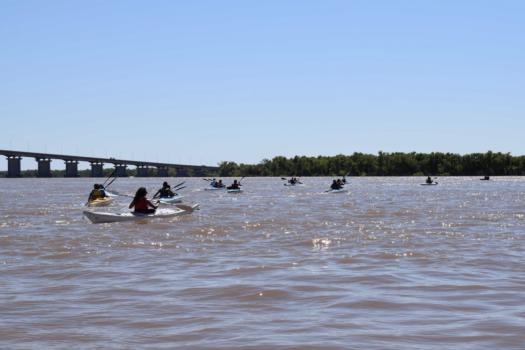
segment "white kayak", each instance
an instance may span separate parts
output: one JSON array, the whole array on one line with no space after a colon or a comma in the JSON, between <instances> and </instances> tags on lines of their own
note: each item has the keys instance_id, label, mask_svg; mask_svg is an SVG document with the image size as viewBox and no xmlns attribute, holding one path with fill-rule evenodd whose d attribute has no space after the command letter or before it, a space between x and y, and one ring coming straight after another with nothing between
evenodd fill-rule
<instances>
[{"instance_id":1,"label":"white kayak","mask_svg":"<svg viewBox=\"0 0 525 350\"><path fill-rule=\"evenodd\" d=\"M196 204L192 206L181 205L176 209L172 209L162 208L158 209L152 214L143 214L131 212L120 213L100 212L87 211L83 211L84 216L85 216L93 223L111 223L116 222L137 221L150 219L163 218L169 218L189 213L198 208L199 204Z\"/></svg>"},{"instance_id":2,"label":"white kayak","mask_svg":"<svg viewBox=\"0 0 525 350\"><path fill-rule=\"evenodd\" d=\"M223 190L227 188L225 187L216 187L210 186L203 189L206 191L212 191Z\"/></svg>"},{"instance_id":3,"label":"white kayak","mask_svg":"<svg viewBox=\"0 0 525 350\"><path fill-rule=\"evenodd\" d=\"M329 193L346 193L349 191L343 188L340 189L331 189L324 192Z\"/></svg>"},{"instance_id":4,"label":"white kayak","mask_svg":"<svg viewBox=\"0 0 525 350\"><path fill-rule=\"evenodd\" d=\"M227 192L230 193L240 193L244 191L241 189L227 189Z\"/></svg>"},{"instance_id":5,"label":"white kayak","mask_svg":"<svg viewBox=\"0 0 525 350\"><path fill-rule=\"evenodd\" d=\"M426 186L438 185L438 183L436 182L432 182L434 183L422 183L419 185Z\"/></svg>"},{"instance_id":6,"label":"white kayak","mask_svg":"<svg viewBox=\"0 0 525 350\"><path fill-rule=\"evenodd\" d=\"M182 198L185 196L179 195L174 195L176 196L168 197L162 197L158 198L158 199L160 203L169 204L174 203L178 203L182 202Z\"/></svg>"},{"instance_id":7,"label":"white kayak","mask_svg":"<svg viewBox=\"0 0 525 350\"><path fill-rule=\"evenodd\" d=\"M292 183L286 183L283 185L289 187L300 186L304 186L304 184L300 183L290 184Z\"/></svg>"}]
</instances>

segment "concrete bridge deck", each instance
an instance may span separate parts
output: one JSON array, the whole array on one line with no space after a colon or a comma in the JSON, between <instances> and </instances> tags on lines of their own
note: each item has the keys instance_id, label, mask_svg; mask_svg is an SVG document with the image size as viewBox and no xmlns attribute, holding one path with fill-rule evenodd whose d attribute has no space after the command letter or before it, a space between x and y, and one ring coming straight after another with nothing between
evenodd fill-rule
<instances>
[{"instance_id":1,"label":"concrete bridge deck","mask_svg":"<svg viewBox=\"0 0 525 350\"><path fill-rule=\"evenodd\" d=\"M81 156L58 154L32 152L9 150L0 150L0 155L4 155L7 159L8 163L7 177L21 177L21 159L25 157L34 158L38 164L37 176L42 177L51 177L51 169L50 164L52 160L61 160L65 162L66 171L65 177L74 177L78 176L78 163L82 161L91 163L91 175L94 177L103 177L103 164L113 164L115 168L117 176L127 176L126 170L127 166L137 166L137 176L150 176L150 168L156 168L156 176L168 176L168 169L176 169L177 173L183 176L192 173L197 176L204 176L206 173L216 171L219 167L177 164L158 162L141 161L133 160L110 158Z\"/></svg>"}]
</instances>

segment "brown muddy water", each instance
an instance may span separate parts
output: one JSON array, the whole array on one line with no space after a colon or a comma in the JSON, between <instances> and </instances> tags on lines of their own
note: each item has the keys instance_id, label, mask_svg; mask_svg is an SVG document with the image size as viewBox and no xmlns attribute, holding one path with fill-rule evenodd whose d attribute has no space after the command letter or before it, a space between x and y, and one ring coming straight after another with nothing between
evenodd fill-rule
<instances>
[{"instance_id":1,"label":"brown muddy water","mask_svg":"<svg viewBox=\"0 0 525 350\"><path fill-rule=\"evenodd\" d=\"M94 179L0 179L0 349L13 349L441 349L525 349L525 177L499 177L487 182L474 178L439 177L439 186L419 186L424 178L351 178L347 194L325 194L331 178L302 178L306 186L286 188L280 178L244 178L244 194L204 191L206 183L201 179L119 179L110 187L117 191L130 194L143 184L151 192L166 180L173 184L186 180L187 187L181 191L188 203L201 203L201 210L186 216L140 223L90 224L82 215L83 206ZM100 210L125 212L130 198L119 197L114 205Z\"/></svg>"}]
</instances>

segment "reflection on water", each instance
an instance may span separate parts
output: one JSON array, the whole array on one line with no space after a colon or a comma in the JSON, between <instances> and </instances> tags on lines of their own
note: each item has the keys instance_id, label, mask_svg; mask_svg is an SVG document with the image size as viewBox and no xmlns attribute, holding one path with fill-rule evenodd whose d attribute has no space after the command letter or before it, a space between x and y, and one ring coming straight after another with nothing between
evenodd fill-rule
<instances>
[{"instance_id":1,"label":"reflection on water","mask_svg":"<svg viewBox=\"0 0 525 350\"><path fill-rule=\"evenodd\" d=\"M441 178L438 186L419 186L420 178L350 178L349 193L325 194L331 178L304 178L305 187L285 187L279 178L244 178L244 193L238 194L202 190L206 184L202 179L187 179L187 188L182 191L188 201L201 203L201 210L191 215L144 223L91 224L80 214L93 182L89 179L0 179L0 349L46 348L200 348L373 349L524 349L525 287L525 178L496 178L492 181L480 181L476 178ZM131 193L144 184L151 193L164 179L134 179L118 179L112 187L116 192ZM113 206L96 210L125 211L130 198L120 197ZM185 179L170 179L173 184Z\"/></svg>"}]
</instances>

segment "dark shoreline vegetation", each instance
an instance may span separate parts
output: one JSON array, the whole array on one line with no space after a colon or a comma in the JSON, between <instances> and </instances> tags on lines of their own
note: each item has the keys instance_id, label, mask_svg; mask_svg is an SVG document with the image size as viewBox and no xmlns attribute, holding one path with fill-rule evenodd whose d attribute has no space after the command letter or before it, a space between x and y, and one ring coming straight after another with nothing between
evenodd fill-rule
<instances>
[{"instance_id":1,"label":"dark shoreline vegetation","mask_svg":"<svg viewBox=\"0 0 525 350\"><path fill-rule=\"evenodd\" d=\"M271 160L265 159L256 165L244 164L237 164L233 162L223 162L219 164L219 176L344 176L426 176L431 175L438 176L484 176L525 175L525 156L513 156L509 153L494 153L490 151L483 153L475 153L462 155L450 153L388 153L380 151L377 155L360 153L355 152L351 155L321 156L313 157L297 156L290 158L279 156Z\"/></svg>"},{"instance_id":2,"label":"dark shoreline vegetation","mask_svg":"<svg viewBox=\"0 0 525 350\"><path fill-rule=\"evenodd\" d=\"M355 152L351 155L321 156L314 157L298 156L291 158L277 156L270 160L266 158L257 164L247 164L225 161L220 163L218 172L210 172L204 177L217 176L225 177L246 176L389 176L486 176L525 175L525 156L513 156L509 153L493 152L489 151L485 153L475 153L462 155L451 153L404 153L398 152L392 153L380 152L376 155ZM178 173L173 169L169 169L169 176L194 176L190 168L184 174ZM24 170L21 177L36 177L37 170ZM52 177L64 177L66 170L52 170ZM90 177L92 172L88 169L79 171L79 177ZM136 176L136 170L131 168L126 171L129 176ZM112 174L113 168L105 168L104 177ZM7 171L0 171L0 177L6 177ZM154 176L153 170L150 176Z\"/></svg>"}]
</instances>

